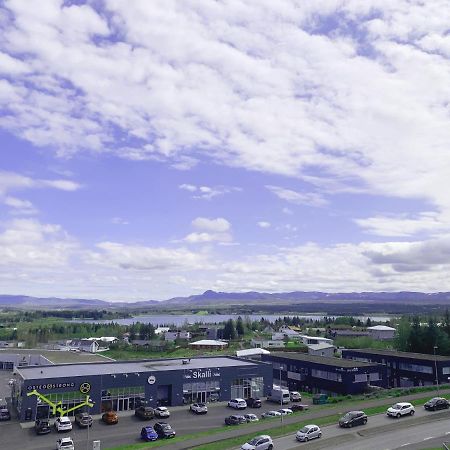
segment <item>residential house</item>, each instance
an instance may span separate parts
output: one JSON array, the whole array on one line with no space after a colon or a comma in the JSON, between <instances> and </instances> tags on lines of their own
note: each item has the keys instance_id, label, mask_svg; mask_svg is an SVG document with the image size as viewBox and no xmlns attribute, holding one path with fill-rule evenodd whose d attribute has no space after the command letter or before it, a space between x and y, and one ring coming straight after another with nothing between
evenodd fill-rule
<instances>
[{"instance_id":1,"label":"residential house","mask_svg":"<svg viewBox=\"0 0 450 450\"><path fill-rule=\"evenodd\" d=\"M96 353L99 349L99 344L96 340L82 339L72 339L70 342L69 346L71 351L79 351L92 353Z\"/></svg>"},{"instance_id":2,"label":"residential house","mask_svg":"<svg viewBox=\"0 0 450 450\"><path fill-rule=\"evenodd\" d=\"M164 333L164 340L173 342L174 341L179 339L182 340L187 340L191 339L191 334L189 331L181 330L169 330Z\"/></svg>"},{"instance_id":3,"label":"residential house","mask_svg":"<svg viewBox=\"0 0 450 450\"><path fill-rule=\"evenodd\" d=\"M194 349L215 350L221 350L227 347L228 346L228 342L213 340L203 339L205 340L201 340L187 344L192 348Z\"/></svg>"},{"instance_id":4,"label":"residential house","mask_svg":"<svg viewBox=\"0 0 450 450\"><path fill-rule=\"evenodd\" d=\"M308 353L309 355L326 357L333 357L334 355L335 350L335 346L331 344L325 343L321 343L308 345Z\"/></svg>"},{"instance_id":5,"label":"residential house","mask_svg":"<svg viewBox=\"0 0 450 450\"><path fill-rule=\"evenodd\" d=\"M376 340L390 340L394 339L396 329L388 326L382 325L375 325L377 326L368 327L367 329L371 337Z\"/></svg>"}]
</instances>

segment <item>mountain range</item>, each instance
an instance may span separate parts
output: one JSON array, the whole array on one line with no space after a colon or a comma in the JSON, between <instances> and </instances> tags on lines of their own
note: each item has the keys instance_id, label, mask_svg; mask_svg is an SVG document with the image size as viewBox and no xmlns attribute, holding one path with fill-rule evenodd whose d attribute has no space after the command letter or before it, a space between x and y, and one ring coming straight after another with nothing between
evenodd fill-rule
<instances>
[{"instance_id":1,"label":"mountain range","mask_svg":"<svg viewBox=\"0 0 450 450\"><path fill-rule=\"evenodd\" d=\"M46 298L17 295L0 295L0 307L12 307L24 309L29 308L52 308L57 309L102 308L125 307L130 308L155 307L160 308L205 306L212 305L220 306L254 304L305 304L319 302L323 304L332 303L385 303L402 304L427 302L425 304L450 304L450 292L427 293L402 291L398 292L366 292L328 293L317 291L300 291L281 293L250 292L236 293L219 292L208 290L202 294L185 297L177 297L162 301L150 300L135 302L116 302L94 299L61 298L55 297Z\"/></svg>"}]
</instances>

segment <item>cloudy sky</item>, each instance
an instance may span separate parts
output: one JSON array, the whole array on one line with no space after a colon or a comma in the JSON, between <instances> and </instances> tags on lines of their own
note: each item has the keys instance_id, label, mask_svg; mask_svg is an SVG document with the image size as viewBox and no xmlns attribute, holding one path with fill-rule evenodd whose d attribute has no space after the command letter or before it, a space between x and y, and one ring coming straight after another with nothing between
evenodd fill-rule
<instances>
[{"instance_id":1,"label":"cloudy sky","mask_svg":"<svg viewBox=\"0 0 450 450\"><path fill-rule=\"evenodd\" d=\"M6 294L100 298L114 300L159 299L202 292L207 289L226 291L259 290L263 291L318 290L326 291L397 290L450 291L450 11L447 0L306 0L154 1L140 0L45 1L4 0L0 10L0 292Z\"/></svg>"}]
</instances>

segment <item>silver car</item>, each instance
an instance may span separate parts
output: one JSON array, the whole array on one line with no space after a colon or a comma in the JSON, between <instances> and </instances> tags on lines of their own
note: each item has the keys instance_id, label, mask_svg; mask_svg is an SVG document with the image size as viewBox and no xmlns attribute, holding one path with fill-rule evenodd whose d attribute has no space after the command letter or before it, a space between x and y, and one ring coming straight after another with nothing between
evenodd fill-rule
<instances>
[{"instance_id":1,"label":"silver car","mask_svg":"<svg viewBox=\"0 0 450 450\"><path fill-rule=\"evenodd\" d=\"M321 429L316 425L310 424L312 425L307 425L301 429L296 433L296 439L301 442L306 442L312 439L319 438L322 436Z\"/></svg>"}]
</instances>

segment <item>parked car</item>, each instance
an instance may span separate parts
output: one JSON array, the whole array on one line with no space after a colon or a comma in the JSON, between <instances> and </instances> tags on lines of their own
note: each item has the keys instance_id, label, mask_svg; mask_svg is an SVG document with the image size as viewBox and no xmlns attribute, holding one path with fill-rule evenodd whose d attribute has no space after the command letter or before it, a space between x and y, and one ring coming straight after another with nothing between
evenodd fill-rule
<instances>
[{"instance_id":1,"label":"parked car","mask_svg":"<svg viewBox=\"0 0 450 450\"><path fill-rule=\"evenodd\" d=\"M171 438L175 437L176 433L175 431L168 423L164 422L156 422L154 426L154 429L160 438Z\"/></svg>"},{"instance_id":2,"label":"parked car","mask_svg":"<svg viewBox=\"0 0 450 450\"><path fill-rule=\"evenodd\" d=\"M362 425L366 424L368 419L366 414L362 411L351 411L347 413L339 420L339 426L342 427L346 427L350 428L354 426Z\"/></svg>"},{"instance_id":3,"label":"parked car","mask_svg":"<svg viewBox=\"0 0 450 450\"><path fill-rule=\"evenodd\" d=\"M45 419L36 419L34 428L37 435L41 435L50 433L51 432L51 428L49 422L49 420Z\"/></svg>"},{"instance_id":4,"label":"parked car","mask_svg":"<svg viewBox=\"0 0 450 450\"><path fill-rule=\"evenodd\" d=\"M61 416L63 417L58 417L55 421L54 425L57 432L61 432L70 431L72 430L72 423L70 419L66 416Z\"/></svg>"},{"instance_id":5,"label":"parked car","mask_svg":"<svg viewBox=\"0 0 450 450\"><path fill-rule=\"evenodd\" d=\"M7 421L11 419L11 417L10 413L6 404L2 404L1 406L0 404L0 421Z\"/></svg>"},{"instance_id":6,"label":"parked car","mask_svg":"<svg viewBox=\"0 0 450 450\"><path fill-rule=\"evenodd\" d=\"M135 416L141 418L139 419L148 420L153 419L155 415L155 410L151 407L145 406L141 406L135 409Z\"/></svg>"},{"instance_id":7,"label":"parked car","mask_svg":"<svg viewBox=\"0 0 450 450\"><path fill-rule=\"evenodd\" d=\"M268 411L262 414L261 417L264 419L269 418L273 418L282 416L282 415L279 411L273 410L269 411Z\"/></svg>"},{"instance_id":8,"label":"parked car","mask_svg":"<svg viewBox=\"0 0 450 450\"><path fill-rule=\"evenodd\" d=\"M75 423L81 428L91 427L93 423L93 419L91 415L90 415L86 412L82 412L80 413L75 415Z\"/></svg>"},{"instance_id":9,"label":"parked car","mask_svg":"<svg viewBox=\"0 0 450 450\"><path fill-rule=\"evenodd\" d=\"M244 399L238 398L234 399L233 399L228 402L228 407L230 407L236 409L243 410L241 409L246 409L247 405L247 403Z\"/></svg>"},{"instance_id":10,"label":"parked car","mask_svg":"<svg viewBox=\"0 0 450 450\"><path fill-rule=\"evenodd\" d=\"M284 416L293 414L293 410L289 408L283 408L278 410L279 413Z\"/></svg>"},{"instance_id":11,"label":"parked car","mask_svg":"<svg viewBox=\"0 0 450 450\"><path fill-rule=\"evenodd\" d=\"M447 399L440 397L436 397L431 399L424 404L424 408L427 410L435 411L436 410L443 409L447 409L450 407L450 403Z\"/></svg>"},{"instance_id":12,"label":"parked car","mask_svg":"<svg viewBox=\"0 0 450 450\"><path fill-rule=\"evenodd\" d=\"M406 402L399 402L388 408L387 413L388 416L393 417L400 418L401 416L410 415L414 415L415 411L415 410L414 406L410 403Z\"/></svg>"},{"instance_id":13,"label":"parked car","mask_svg":"<svg viewBox=\"0 0 450 450\"><path fill-rule=\"evenodd\" d=\"M204 403L195 403L190 405L190 411L196 414L206 414L208 411L207 405Z\"/></svg>"},{"instance_id":14,"label":"parked car","mask_svg":"<svg viewBox=\"0 0 450 450\"><path fill-rule=\"evenodd\" d=\"M72 439L69 437L65 437L57 440L56 447L57 450L75 450L74 444Z\"/></svg>"},{"instance_id":15,"label":"parked car","mask_svg":"<svg viewBox=\"0 0 450 450\"><path fill-rule=\"evenodd\" d=\"M170 417L170 412L167 407L161 406L160 406L154 409L154 415L159 418L166 418Z\"/></svg>"},{"instance_id":16,"label":"parked car","mask_svg":"<svg viewBox=\"0 0 450 450\"><path fill-rule=\"evenodd\" d=\"M305 426L296 433L296 439L301 442L306 442L312 439L319 438L322 436L321 430L317 425L311 424L312 425L307 425Z\"/></svg>"},{"instance_id":17,"label":"parked car","mask_svg":"<svg viewBox=\"0 0 450 450\"><path fill-rule=\"evenodd\" d=\"M146 426L141 429L141 434L140 432L141 439L143 439L145 441L155 441L158 439L158 435L155 430L152 426Z\"/></svg>"},{"instance_id":18,"label":"parked car","mask_svg":"<svg viewBox=\"0 0 450 450\"><path fill-rule=\"evenodd\" d=\"M246 400L247 406L253 408L261 408L262 404L262 403L261 399L257 398L250 398Z\"/></svg>"},{"instance_id":19,"label":"parked car","mask_svg":"<svg viewBox=\"0 0 450 450\"><path fill-rule=\"evenodd\" d=\"M108 411L106 411L102 416L102 421L107 424L109 425L112 424L117 424L119 419L118 420L118 416L116 412L112 410Z\"/></svg>"},{"instance_id":20,"label":"parked car","mask_svg":"<svg viewBox=\"0 0 450 450\"><path fill-rule=\"evenodd\" d=\"M302 399L301 394L297 391L290 391L289 394L291 403L292 402L300 402Z\"/></svg>"},{"instance_id":21,"label":"parked car","mask_svg":"<svg viewBox=\"0 0 450 450\"><path fill-rule=\"evenodd\" d=\"M250 413L248 414L244 414L244 416L246 420L248 423L253 422L259 421L259 419L256 414Z\"/></svg>"},{"instance_id":22,"label":"parked car","mask_svg":"<svg viewBox=\"0 0 450 450\"><path fill-rule=\"evenodd\" d=\"M292 405L291 404L290 409L294 412L307 410L309 409L309 405L303 404L297 404L299 403Z\"/></svg>"},{"instance_id":23,"label":"parked car","mask_svg":"<svg viewBox=\"0 0 450 450\"><path fill-rule=\"evenodd\" d=\"M228 425L238 425L240 424L247 423L247 421L245 417L241 415L231 415L225 418L225 424Z\"/></svg>"},{"instance_id":24,"label":"parked car","mask_svg":"<svg viewBox=\"0 0 450 450\"><path fill-rule=\"evenodd\" d=\"M248 442L241 446L241 450L272 450L273 448L273 442L271 437L267 435L262 435L254 438Z\"/></svg>"}]
</instances>

